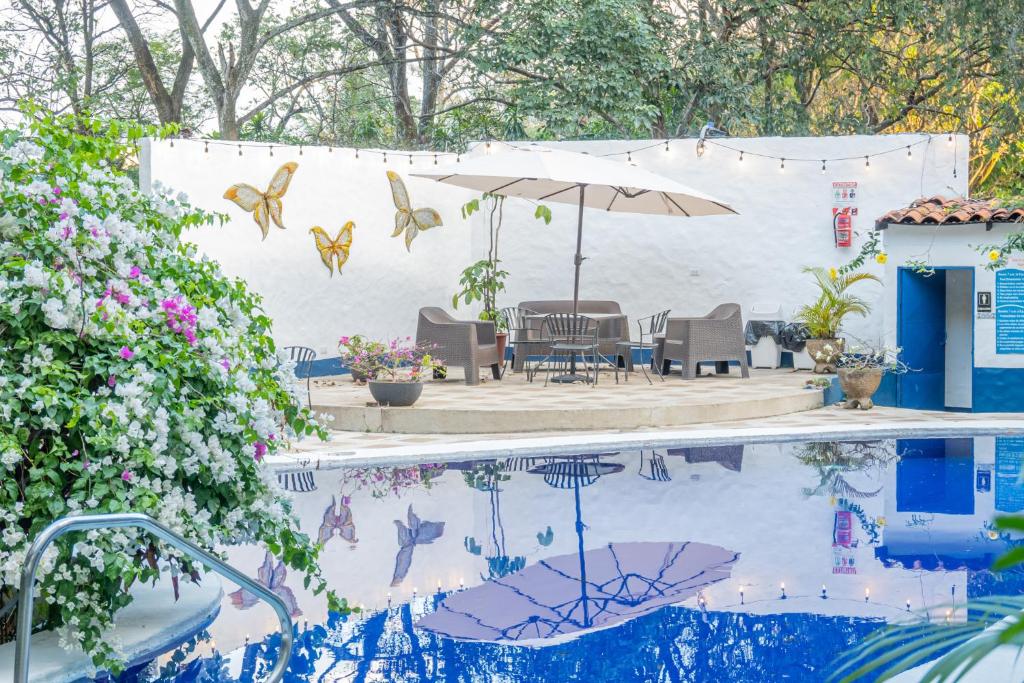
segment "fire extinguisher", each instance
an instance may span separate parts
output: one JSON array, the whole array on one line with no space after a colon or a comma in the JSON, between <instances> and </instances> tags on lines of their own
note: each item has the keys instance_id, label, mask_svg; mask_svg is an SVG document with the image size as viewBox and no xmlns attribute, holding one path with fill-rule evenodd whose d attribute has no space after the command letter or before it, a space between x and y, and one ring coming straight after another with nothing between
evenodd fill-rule
<instances>
[{"instance_id":1,"label":"fire extinguisher","mask_svg":"<svg viewBox=\"0 0 1024 683\"><path fill-rule=\"evenodd\" d=\"M847 207L839 211L835 212L833 223L834 238L836 247L848 247L852 246L852 218Z\"/></svg>"}]
</instances>

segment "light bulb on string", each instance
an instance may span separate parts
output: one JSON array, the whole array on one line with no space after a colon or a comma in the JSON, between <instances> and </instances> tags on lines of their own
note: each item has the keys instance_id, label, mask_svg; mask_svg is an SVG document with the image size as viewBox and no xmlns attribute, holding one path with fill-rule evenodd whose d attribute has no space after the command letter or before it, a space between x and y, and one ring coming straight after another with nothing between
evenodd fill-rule
<instances>
[{"instance_id":1,"label":"light bulb on string","mask_svg":"<svg viewBox=\"0 0 1024 683\"><path fill-rule=\"evenodd\" d=\"M669 145L669 141L667 138L665 141L665 146L664 150L667 154L670 150Z\"/></svg>"},{"instance_id":2,"label":"light bulb on string","mask_svg":"<svg viewBox=\"0 0 1024 683\"><path fill-rule=\"evenodd\" d=\"M240 156L240 158L243 154L241 145L238 145L238 156Z\"/></svg>"},{"instance_id":3,"label":"light bulb on string","mask_svg":"<svg viewBox=\"0 0 1024 683\"><path fill-rule=\"evenodd\" d=\"M333 147L331 146L329 146L328 151L330 153L334 152L333 151ZM357 157L358 155L358 149L357 151Z\"/></svg>"},{"instance_id":4,"label":"light bulb on string","mask_svg":"<svg viewBox=\"0 0 1024 683\"><path fill-rule=\"evenodd\" d=\"M631 153L630 151L627 151L627 162L632 162Z\"/></svg>"},{"instance_id":5,"label":"light bulb on string","mask_svg":"<svg viewBox=\"0 0 1024 683\"><path fill-rule=\"evenodd\" d=\"M438 159L437 154L434 154L433 157L433 164L436 165L438 164Z\"/></svg>"},{"instance_id":6,"label":"light bulb on string","mask_svg":"<svg viewBox=\"0 0 1024 683\"><path fill-rule=\"evenodd\" d=\"M865 603L870 601L870 588L866 586L865 590L864 599Z\"/></svg>"},{"instance_id":7,"label":"light bulb on string","mask_svg":"<svg viewBox=\"0 0 1024 683\"><path fill-rule=\"evenodd\" d=\"M461 162L461 154L457 154L457 157L456 162L459 163Z\"/></svg>"},{"instance_id":8,"label":"light bulb on string","mask_svg":"<svg viewBox=\"0 0 1024 683\"><path fill-rule=\"evenodd\" d=\"M359 159L359 150L357 147L355 150L355 158L358 159Z\"/></svg>"},{"instance_id":9,"label":"light bulb on string","mask_svg":"<svg viewBox=\"0 0 1024 683\"><path fill-rule=\"evenodd\" d=\"M787 599L787 597L785 587L785 583L781 581L780 586L780 599L784 599L783 600Z\"/></svg>"},{"instance_id":10,"label":"light bulb on string","mask_svg":"<svg viewBox=\"0 0 1024 683\"><path fill-rule=\"evenodd\" d=\"M823 159L822 162L821 169L821 173L824 174L826 173L826 160Z\"/></svg>"},{"instance_id":11,"label":"light bulb on string","mask_svg":"<svg viewBox=\"0 0 1024 683\"><path fill-rule=\"evenodd\" d=\"M740 151L739 156L739 162L743 162L744 158L744 152L742 151Z\"/></svg>"},{"instance_id":12,"label":"light bulb on string","mask_svg":"<svg viewBox=\"0 0 1024 683\"><path fill-rule=\"evenodd\" d=\"M384 151L382 159L385 164L387 163L387 153L385 152Z\"/></svg>"},{"instance_id":13,"label":"light bulb on string","mask_svg":"<svg viewBox=\"0 0 1024 683\"><path fill-rule=\"evenodd\" d=\"M908 160L912 159L912 151L910 146L907 146L907 153L906 155Z\"/></svg>"},{"instance_id":14,"label":"light bulb on string","mask_svg":"<svg viewBox=\"0 0 1024 683\"><path fill-rule=\"evenodd\" d=\"M172 137L169 142L169 146L172 148L174 148L174 141Z\"/></svg>"},{"instance_id":15,"label":"light bulb on string","mask_svg":"<svg viewBox=\"0 0 1024 683\"><path fill-rule=\"evenodd\" d=\"M205 142L204 140L204 153L208 153L208 142Z\"/></svg>"},{"instance_id":16,"label":"light bulb on string","mask_svg":"<svg viewBox=\"0 0 1024 683\"><path fill-rule=\"evenodd\" d=\"M410 153L410 155L408 155L408 162L410 166L413 164L413 157Z\"/></svg>"},{"instance_id":17,"label":"light bulb on string","mask_svg":"<svg viewBox=\"0 0 1024 683\"><path fill-rule=\"evenodd\" d=\"M906 606L906 611L908 611L909 612L911 608L911 603L910 599L907 599L905 604Z\"/></svg>"},{"instance_id":18,"label":"light bulb on string","mask_svg":"<svg viewBox=\"0 0 1024 683\"><path fill-rule=\"evenodd\" d=\"M780 159L780 172L784 171L785 169L785 158Z\"/></svg>"},{"instance_id":19,"label":"light bulb on string","mask_svg":"<svg viewBox=\"0 0 1024 683\"><path fill-rule=\"evenodd\" d=\"M303 155L303 147L304 146L300 145L298 154L301 156Z\"/></svg>"},{"instance_id":20,"label":"light bulb on string","mask_svg":"<svg viewBox=\"0 0 1024 683\"><path fill-rule=\"evenodd\" d=\"M869 168L870 166L870 160L869 156L865 156L865 168Z\"/></svg>"},{"instance_id":21,"label":"light bulb on string","mask_svg":"<svg viewBox=\"0 0 1024 683\"><path fill-rule=\"evenodd\" d=\"M952 144L954 140L953 137L954 136L950 133L947 138L947 144Z\"/></svg>"},{"instance_id":22,"label":"light bulb on string","mask_svg":"<svg viewBox=\"0 0 1024 683\"><path fill-rule=\"evenodd\" d=\"M744 589L742 585L739 588L740 603L741 605L745 604L744 601Z\"/></svg>"},{"instance_id":23,"label":"light bulb on string","mask_svg":"<svg viewBox=\"0 0 1024 683\"><path fill-rule=\"evenodd\" d=\"M269 148L269 156L272 157L274 156L273 149L273 145L270 145Z\"/></svg>"}]
</instances>

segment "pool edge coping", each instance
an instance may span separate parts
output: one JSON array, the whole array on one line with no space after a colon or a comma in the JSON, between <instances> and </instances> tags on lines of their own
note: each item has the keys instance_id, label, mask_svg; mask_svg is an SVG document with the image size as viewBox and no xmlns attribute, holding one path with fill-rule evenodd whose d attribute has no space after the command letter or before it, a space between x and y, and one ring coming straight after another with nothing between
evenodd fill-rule
<instances>
[{"instance_id":1,"label":"pool edge coping","mask_svg":"<svg viewBox=\"0 0 1024 683\"><path fill-rule=\"evenodd\" d=\"M878 424L786 427L723 427L677 430L663 429L627 432L613 432L535 436L511 441L507 438L482 438L478 440L393 447L327 450L305 454L278 455L267 459L273 471L283 473L310 469L310 463L316 462L316 469L332 469L351 466L394 465L548 455L564 455L614 447L624 450L636 450L671 446L688 447L722 445L737 443L775 443L801 440L812 441L931 437L1024 435L1024 418L967 421L956 424L937 419Z\"/></svg>"}]
</instances>

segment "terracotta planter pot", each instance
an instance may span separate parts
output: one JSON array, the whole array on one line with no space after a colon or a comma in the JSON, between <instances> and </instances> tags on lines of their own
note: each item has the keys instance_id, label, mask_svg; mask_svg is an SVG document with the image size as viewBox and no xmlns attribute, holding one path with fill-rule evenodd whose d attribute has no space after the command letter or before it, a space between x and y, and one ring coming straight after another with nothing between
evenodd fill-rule
<instances>
[{"instance_id":1,"label":"terracotta planter pot","mask_svg":"<svg viewBox=\"0 0 1024 683\"><path fill-rule=\"evenodd\" d=\"M368 384L370 392L376 402L381 406L400 407L405 407L413 405L421 395L423 388L423 382L396 382L369 380Z\"/></svg>"},{"instance_id":2,"label":"terracotta planter pot","mask_svg":"<svg viewBox=\"0 0 1024 683\"><path fill-rule=\"evenodd\" d=\"M881 368L852 369L848 368L839 368L838 373L840 385L846 397L844 407L848 409L859 408L864 411L873 408L872 397L879 387L884 373Z\"/></svg>"},{"instance_id":3,"label":"terracotta planter pot","mask_svg":"<svg viewBox=\"0 0 1024 683\"><path fill-rule=\"evenodd\" d=\"M503 368L505 364L505 355L509 334L506 332L496 332L496 344L499 357L499 363Z\"/></svg>"},{"instance_id":4,"label":"terracotta planter pot","mask_svg":"<svg viewBox=\"0 0 1024 683\"><path fill-rule=\"evenodd\" d=\"M835 364L835 359L844 347L844 339L806 339L806 350L815 364L813 372L820 374L828 374L836 372ZM819 354L825 354L824 346L831 346L833 350L831 357L821 359L818 358Z\"/></svg>"}]
</instances>

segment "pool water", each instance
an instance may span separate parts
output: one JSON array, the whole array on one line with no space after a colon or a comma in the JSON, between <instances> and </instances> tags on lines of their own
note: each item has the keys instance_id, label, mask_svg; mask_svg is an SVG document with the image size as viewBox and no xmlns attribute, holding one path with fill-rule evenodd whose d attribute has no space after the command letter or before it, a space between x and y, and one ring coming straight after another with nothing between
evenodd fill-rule
<instances>
[{"instance_id":1,"label":"pool water","mask_svg":"<svg viewBox=\"0 0 1024 683\"><path fill-rule=\"evenodd\" d=\"M229 549L229 560L273 588L287 603L297 624L297 638L286 681L637 681L824 681L844 652L885 624L920 618L960 620L966 617L965 600L986 595L1021 593L1021 574L989 572L990 562L1018 540L992 529L993 515L1024 510L1024 438L979 437L852 442L739 444L383 467L314 468L282 474L306 532L325 543L321 566L333 589L364 611L344 617L327 613L326 599L303 590L303 583L255 546ZM280 639L272 611L243 590L227 594L219 617L197 641L122 679L126 681L261 681L274 663Z\"/></svg>"}]
</instances>

